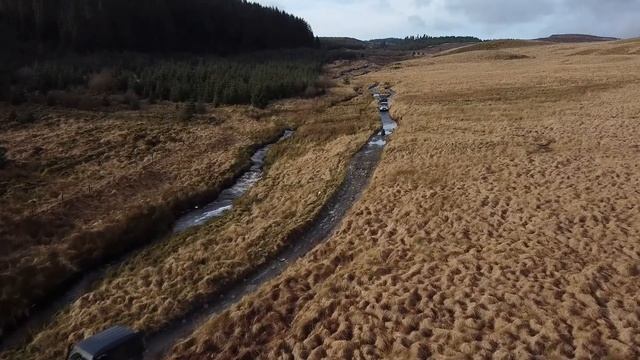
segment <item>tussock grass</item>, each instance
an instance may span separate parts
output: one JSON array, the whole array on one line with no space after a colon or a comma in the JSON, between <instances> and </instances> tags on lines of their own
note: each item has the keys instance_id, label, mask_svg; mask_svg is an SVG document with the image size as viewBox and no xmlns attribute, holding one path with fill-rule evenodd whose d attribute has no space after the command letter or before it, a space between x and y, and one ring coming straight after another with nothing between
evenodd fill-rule
<instances>
[{"instance_id":1,"label":"tussock grass","mask_svg":"<svg viewBox=\"0 0 640 360\"><path fill-rule=\"evenodd\" d=\"M574 53L568 55L634 55L640 55L640 50L638 46L640 39L630 39L628 40L624 40L616 41L608 43L604 46L596 47L589 47L579 50Z\"/></svg>"},{"instance_id":2,"label":"tussock grass","mask_svg":"<svg viewBox=\"0 0 640 360\"><path fill-rule=\"evenodd\" d=\"M0 329L27 312L33 302L47 296L84 269L164 232L178 213L196 203L212 197L248 164L252 146L277 136L283 127L270 120L257 122L237 108L215 110L215 116L226 120L223 124L209 121L206 115L186 125L170 117L174 112L172 105L151 106L146 111L106 113L25 107L19 111L34 111L38 120L28 124L5 124L0 132L0 143L7 145L12 162L0 174L2 205L0 209L0 306L3 310ZM0 111L10 111L6 106Z\"/></svg>"},{"instance_id":3,"label":"tussock grass","mask_svg":"<svg viewBox=\"0 0 640 360\"><path fill-rule=\"evenodd\" d=\"M443 57L415 60L400 69L370 73L362 83L389 82L394 85L393 116L401 122L386 148L371 184L332 237L278 277L209 322L174 349L171 359L302 358L546 358L637 358L640 345L640 242L640 150L640 102L640 57L566 56L584 49L608 49L612 44L573 44L522 48L517 51L532 58L525 61L450 61Z\"/></svg>"},{"instance_id":4,"label":"tussock grass","mask_svg":"<svg viewBox=\"0 0 640 360\"><path fill-rule=\"evenodd\" d=\"M435 55L436 56L441 56L458 54L476 51L486 51L510 49L546 45L551 45L554 43L532 40L494 40L461 47L445 51Z\"/></svg>"},{"instance_id":5,"label":"tussock grass","mask_svg":"<svg viewBox=\"0 0 640 360\"><path fill-rule=\"evenodd\" d=\"M351 89L335 87L330 95L319 99L285 101L268 110L275 123L284 123L297 129L294 137L273 147L269 156L269 166L265 177L240 200L232 212L221 219L161 242L131 259L120 268L116 269L92 291L78 300L61 313L24 348L15 353L6 353L5 357L48 359L59 358L68 344L116 323L124 323L142 331L152 332L184 313L201 300L214 294L230 282L239 279L278 252L282 247L295 238L297 231L307 225L340 184L350 158L367 140L377 125L377 116L368 93L358 95Z\"/></svg>"},{"instance_id":6,"label":"tussock grass","mask_svg":"<svg viewBox=\"0 0 640 360\"><path fill-rule=\"evenodd\" d=\"M445 61L452 62L466 62L468 63L473 62L477 63L489 61L504 61L517 60L530 59L531 57L527 55L512 52L503 50L485 50L483 51L475 51L471 53L463 52L459 54L456 54L445 57Z\"/></svg>"}]
</instances>

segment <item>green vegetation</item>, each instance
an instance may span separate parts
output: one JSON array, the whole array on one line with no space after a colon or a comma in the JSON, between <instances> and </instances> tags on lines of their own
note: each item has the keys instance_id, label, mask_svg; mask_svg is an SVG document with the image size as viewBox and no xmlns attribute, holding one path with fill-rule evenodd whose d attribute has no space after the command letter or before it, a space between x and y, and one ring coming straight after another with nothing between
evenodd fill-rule
<instances>
[{"instance_id":1,"label":"green vegetation","mask_svg":"<svg viewBox=\"0 0 640 360\"><path fill-rule=\"evenodd\" d=\"M95 97L118 93L127 94L126 103L133 109L139 108L138 99L167 100L178 102L191 101L218 104L251 104L262 108L271 100L303 94L313 95L322 91L317 84L322 65L328 54L316 49L273 52L264 52L224 57L207 56L197 57L184 55L157 59L145 54L133 53L80 55L60 57L50 60L37 62L13 71L10 99L14 102L24 101L27 94L47 94L46 103L50 105L61 105L71 107L82 107L83 103L97 103L98 107L103 102ZM69 93L69 89L94 95L93 101L85 100Z\"/></svg>"},{"instance_id":2,"label":"green vegetation","mask_svg":"<svg viewBox=\"0 0 640 360\"><path fill-rule=\"evenodd\" d=\"M323 48L330 49L340 49L363 50L368 48L368 42L360 40L354 38L342 37L319 37L320 44Z\"/></svg>"},{"instance_id":3,"label":"green vegetation","mask_svg":"<svg viewBox=\"0 0 640 360\"><path fill-rule=\"evenodd\" d=\"M403 39L391 38L387 39L373 40L371 42L373 47L382 48L389 48L399 50L416 50L432 46L442 45L448 43L470 43L483 42L479 38L467 36L443 36L435 37L427 35L420 35L416 36L408 36Z\"/></svg>"},{"instance_id":4,"label":"green vegetation","mask_svg":"<svg viewBox=\"0 0 640 360\"><path fill-rule=\"evenodd\" d=\"M319 38L320 44L323 48L330 49L349 49L354 50L377 49L402 50L417 50L432 46L440 45L448 43L469 43L482 42L480 38L465 36L443 36L435 37L427 35L419 35L417 36L408 36L403 39L399 38L392 38L376 39L364 41L352 38L342 37L325 37Z\"/></svg>"},{"instance_id":5,"label":"green vegetation","mask_svg":"<svg viewBox=\"0 0 640 360\"><path fill-rule=\"evenodd\" d=\"M47 104L93 109L108 104L97 95L128 94L124 103L132 109L140 108L139 99L182 101L199 101L220 104L251 103L262 108L271 100L303 93L313 87L320 71L321 54L314 50L282 50L317 47L317 40L305 20L276 9L241 0L47 0L0 0L0 38L4 50L0 54L0 99L17 105L36 96L44 97Z\"/></svg>"}]
</instances>

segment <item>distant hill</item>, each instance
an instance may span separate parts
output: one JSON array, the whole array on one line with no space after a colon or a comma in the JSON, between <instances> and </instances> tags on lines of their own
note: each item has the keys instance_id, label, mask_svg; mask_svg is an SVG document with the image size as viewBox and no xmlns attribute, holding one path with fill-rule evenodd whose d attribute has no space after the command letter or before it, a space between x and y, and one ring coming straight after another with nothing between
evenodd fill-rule
<instances>
[{"instance_id":1,"label":"distant hill","mask_svg":"<svg viewBox=\"0 0 640 360\"><path fill-rule=\"evenodd\" d=\"M357 50L369 48L369 44L365 41L359 40L354 38L344 37L323 37L319 38L321 46L328 49L350 49Z\"/></svg>"},{"instance_id":2,"label":"distant hill","mask_svg":"<svg viewBox=\"0 0 640 360\"><path fill-rule=\"evenodd\" d=\"M420 35L416 36L408 36L402 39L393 38L374 40L371 41L374 47L385 48L390 48L398 50L418 50L440 45L456 43L458 44L467 43L479 43L483 41L477 37L465 36L437 36L437 37L426 35Z\"/></svg>"},{"instance_id":3,"label":"distant hill","mask_svg":"<svg viewBox=\"0 0 640 360\"><path fill-rule=\"evenodd\" d=\"M373 47L391 47L400 45L403 41L403 39L399 38L383 38L379 39L373 39L368 41L369 45Z\"/></svg>"},{"instance_id":4,"label":"distant hill","mask_svg":"<svg viewBox=\"0 0 640 360\"><path fill-rule=\"evenodd\" d=\"M241 0L84 0L80 1L60 0L0 0L0 28L11 32L22 42L43 44L53 49L89 52L102 50L156 52L190 52L224 54L248 51L314 46L315 38L308 24L302 19L273 8Z\"/></svg>"},{"instance_id":5,"label":"distant hill","mask_svg":"<svg viewBox=\"0 0 640 360\"><path fill-rule=\"evenodd\" d=\"M548 37L535 39L535 40L559 43L569 43L590 42L607 41L611 41L620 40L617 38L607 37L603 37L591 35L581 34L555 34Z\"/></svg>"},{"instance_id":6,"label":"distant hill","mask_svg":"<svg viewBox=\"0 0 640 360\"><path fill-rule=\"evenodd\" d=\"M434 56L443 56L463 53L475 51L485 51L500 50L534 46L549 45L554 43L544 41L534 40L523 40L505 39L503 40L491 40L480 43L464 46L442 52Z\"/></svg>"},{"instance_id":7,"label":"distant hill","mask_svg":"<svg viewBox=\"0 0 640 360\"><path fill-rule=\"evenodd\" d=\"M319 39L323 47L331 49L341 48L350 49L380 49L403 50L417 50L433 46L451 43L472 43L481 42L480 38L461 36L447 36L433 37L426 35L420 36L410 36L403 38L387 38L367 40L366 41L345 37L323 37Z\"/></svg>"},{"instance_id":8,"label":"distant hill","mask_svg":"<svg viewBox=\"0 0 640 360\"><path fill-rule=\"evenodd\" d=\"M321 37L320 42L324 48L335 49L339 48L356 50L359 49L366 49L388 47L396 46L402 43L404 39L396 38L390 38L366 40L361 40L348 37Z\"/></svg>"}]
</instances>

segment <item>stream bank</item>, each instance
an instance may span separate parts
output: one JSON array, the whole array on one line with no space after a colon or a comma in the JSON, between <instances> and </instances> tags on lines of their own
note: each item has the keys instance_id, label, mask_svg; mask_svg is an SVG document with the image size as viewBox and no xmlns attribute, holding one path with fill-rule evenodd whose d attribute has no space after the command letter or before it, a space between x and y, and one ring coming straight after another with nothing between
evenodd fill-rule
<instances>
[{"instance_id":1,"label":"stream bank","mask_svg":"<svg viewBox=\"0 0 640 360\"><path fill-rule=\"evenodd\" d=\"M281 274L290 264L310 251L323 241L329 238L353 204L358 198L367 185L376 168L388 139L397 127L397 123L391 118L388 112L380 112L381 126L379 131L354 155L349 164L344 180L310 225L290 236L292 242L268 262L260 266L243 279L232 283L227 286L217 295L195 306L193 310L180 318L172 321L170 325L157 333L147 334L146 340L147 350L145 354L145 359L156 359L161 358L179 341L185 338L212 316L225 310L240 301L242 297L256 290L259 286Z\"/></svg>"},{"instance_id":2,"label":"stream bank","mask_svg":"<svg viewBox=\"0 0 640 360\"><path fill-rule=\"evenodd\" d=\"M239 198L261 179L264 174L264 164L269 151L273 145L289 139L296 132L290 129L285 129L275 140L259 145L251 157L249 166L243 167L239 173L234 176L231 185L227 182L224 189L217 194L212 202L207 203L203 206L191 206L190 210L184 211L176 218L172 230L164 236L154 237L154 239L121 254L110 261L74 278L65 286L65 290L51 296L45 301L32 309L32 315L0 340L0 351L6 350L17 347L28 340L40 328L58 312L91 290L100 279L104 278L108 271L114 269L145 249L167 238L201 225L214 218L220 217L232 209L234 201ZM212 196L205 196L200 200L210 198Z\"/></svg>"}]
</instances>

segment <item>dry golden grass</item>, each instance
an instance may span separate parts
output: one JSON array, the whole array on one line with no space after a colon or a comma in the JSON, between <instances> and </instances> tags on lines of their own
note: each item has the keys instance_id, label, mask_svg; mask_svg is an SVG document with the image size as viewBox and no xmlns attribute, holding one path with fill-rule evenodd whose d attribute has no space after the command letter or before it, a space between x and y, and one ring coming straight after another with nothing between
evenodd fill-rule
<instances>
[{"instance_id":1,"label":"dry golden grass","mask_svg":"<svg viewBox=\"0 0 640 360\"><path fill-rule=\"evenodd\" d=\"M0 329L18 315L27 311L34 300L48 293L85 266L117 252L137 242L151 239L154 233L166 229L177 212L196 199L209 197L235 176L249 161L252 146L276 137L283 127L270 120L256 121L241 108L214 110L189 123L179 123L174 105L156 105L144 111L101 113L35 107L36 122L28 124L1 124L0 143L7 148L12 164L0 172L0 294L0 306L3 310ZM5 118L10 110L6 104L0 112L0 118ZM34 111L29 106L23 106L18 112Z\"/></svg>"},{"instance_id":2,"label":"dry golden grass","mask_svg":"<svg viewBox=\"0 0 640 360\"><path fill-rule=\"evenodd\" d=\"M156 330L193 307L194 303L215 293L228 282L238 279L277 253L297 231L309 222L339 185L350 158L366 141L378 124L370 94L358 95L351 89L337 88L329 95L320 99L285 101L274 106L263 116L271 118L273 122L290 124L298 129L293 138L273 147L268 157L269 167L265 178L256 184L230 213L222 218L153 246L115 270L92 291L81 298L53 319L27 347L15 353L5 353L0 357L27 359L58 359L64 352L67 345L114 324L127 324L139 330L150 331Z\"/></svg>"},{"instance_id":3,"label":"dry golden grass","mask_svg":"<svg viewBox=\"0 0 640 360\"><path fill-rule=\"evenodd\" d=\"M494 50L499 50L519 48L546 45L550 45L554 43L534 40L493 40L455 48L450 50L446 50L434 56L441 56L479 51Z\"/></svg>"},{"instance_id":4,"label":"dry golden grass","mask_svg":"<svg viewBox=\"0 0 640 360\"><path fill-rule=\"evenodd\" d=\"M391 82L397 92L391 108L400 125L389 144L371 184L345 220L337 234L253 294L201 327L192 337L176 347L170 359L337 358L366 359L388 358L519 359L595 358L636 359L640 356L640 104L640 56L572 55L577 51L610 49L619 43L591 45L558 45L517 49L529 59L510 61L493 60L452 62L443 58L414 60L396 68L366 75L366 82ZM640 42L625 44L637 51Z\"/></svg>"}]
</instances>

